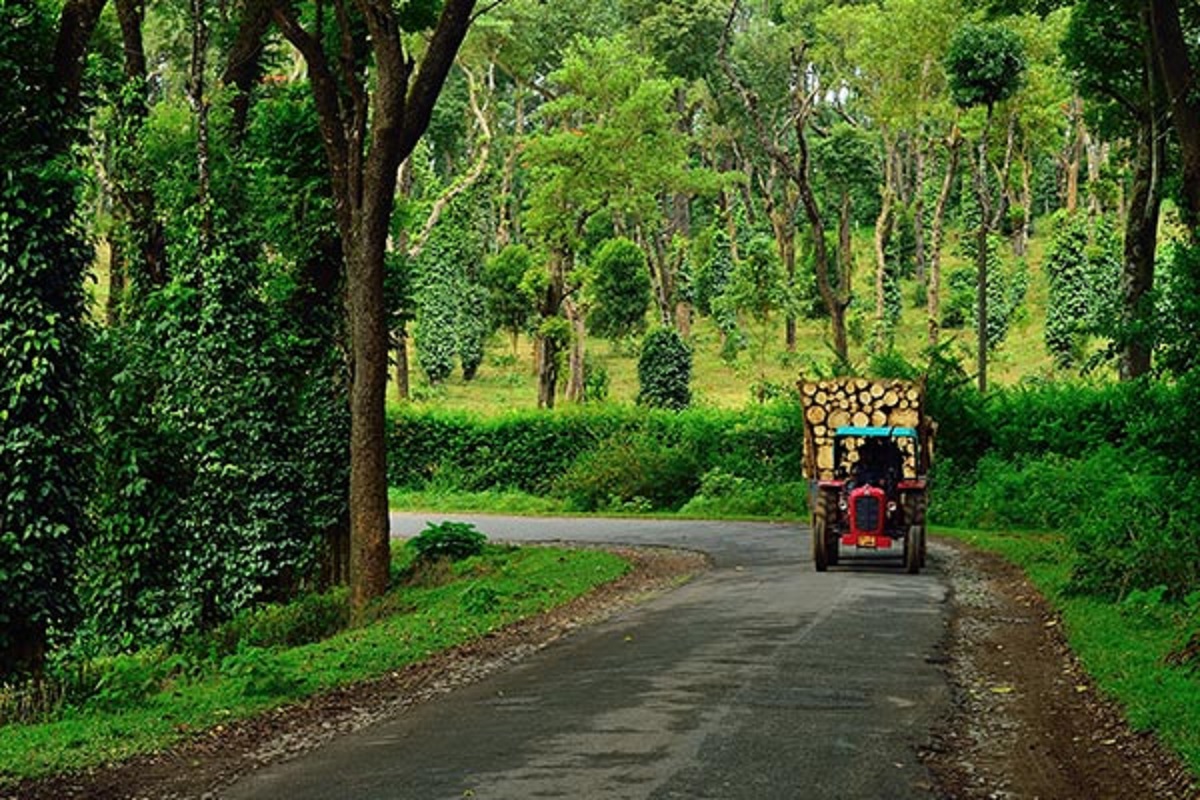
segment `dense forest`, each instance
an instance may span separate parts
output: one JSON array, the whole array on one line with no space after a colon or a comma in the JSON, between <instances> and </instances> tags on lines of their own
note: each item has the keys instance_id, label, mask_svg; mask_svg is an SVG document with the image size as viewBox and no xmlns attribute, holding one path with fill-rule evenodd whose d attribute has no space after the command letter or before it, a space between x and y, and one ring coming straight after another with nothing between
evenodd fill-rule
<instances>
[{"instance_id":1,"label":"dense forest","mask_svg":"<svg viewBox=\"0 0 1200 800\"><path fill-rule=\"evenodd\" d=\"M822 357L805 368L834 375L859 370L927 376L941 429L943 519L1061 527L1085 539L1079 587L1102 593L1162 585L1179 596L1200 576L1200 555L1179 508L1158 508L1152 487L1168 474L1181 497L1200 500L1189 411L1200 385L1200 6L1175 0L745 0L404 0L6 0L0 10L0 677L38 671L65 652L87 657L177 641L254 605L345 582L358 609L388 587L388 485L418 481L461 450L454 476L468 488L510 487L582 497L579 507L605 508L620 466L643 463L640 488L616 499L678 509L689 497L799 482L788 387L759 385L760 409L687 413L695 327L716 331L721 358L762 360L818 329ZM401 427L385 410L388 382L398 397L487 369L487 346L532 347L537 415L486 425L433 415ZM1054 371L1023 391L989 385L989 362L1025 306L1033 238L1048 282L1044 344ZM589 418L569 411L603 395L604 379L588 346L605 339L639 359L640 411L605 407ZM1081 509L1078 498L1112 482L1124 487L1096 500L1114 524ZM945 344L951 329L975 345L969 357ZM504 441L525 461L503 460ZM655 500L652 486L683 493Z\"/></svg>"}]
</instances>

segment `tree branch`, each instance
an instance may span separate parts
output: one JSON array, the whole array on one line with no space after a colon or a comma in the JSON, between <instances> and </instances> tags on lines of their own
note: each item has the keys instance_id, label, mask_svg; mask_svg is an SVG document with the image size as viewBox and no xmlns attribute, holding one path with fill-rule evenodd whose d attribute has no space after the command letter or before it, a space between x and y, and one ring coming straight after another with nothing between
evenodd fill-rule
<instances>
[{"instance_id":1,"label":"tree branch","mask_svg":"<svg viewBox=\"0 0 1200 800\"><path fill-rule=\"evenodd\" d=\"M469 171L457 181L452 184L435 202L420 233L414 238L407 252L410 259L414 259L419 256L429 236L445 209L453 199L477 183L484 172L490 157L490 148L493 136L486 115L486 110L479 104L476 79L471 71L460 63L459 66L467 77L469 106L474 116L480 133L479 148L475 162Z\"/></svg>"}]
</instances>

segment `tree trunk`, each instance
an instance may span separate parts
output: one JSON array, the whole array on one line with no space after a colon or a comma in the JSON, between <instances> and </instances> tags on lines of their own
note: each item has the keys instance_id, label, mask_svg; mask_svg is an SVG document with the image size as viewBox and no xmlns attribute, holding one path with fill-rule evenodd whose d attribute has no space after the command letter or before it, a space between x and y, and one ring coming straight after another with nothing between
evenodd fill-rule
<instances>
[{"instance_id":1,"label":"tree trunk","mask_svg":"<svg viewBox=\"0 0 1200 800\"><path fill-rule=\"evenodd\" d=\"M1064 167L1066 174L1065 207L1069 213L1074 212L1078 207L1078 197L1079 175L1085 149L1086 129L1083 116L1083 100L1076 92L1071 101L1069 118L1072 134L1065 159Z\"/></svg>"},{"instance_id":2,"label":"tree trunk","mask_svg":"<svg viewBox=\"0 0 1200 800\"><path fill-rule=\"evenodd\" d=\"M571 298L564 299L563 307L572 332L568 363L568 380L566 392L566 401L581 405L585 399L585 351L586 329L584 312Z\"/></svg>"},{"instance_id":3,"label":"tree trunk","mask_svg":"<svg viewBox=\"0 0 1200 800\"><path fill-rule=\"evenodd\" d=\"M884 139L885 154L884 175L881 187L881 204L874 231L875 276L874 285L876 325L873 346L878 350L882 349L886 322L886 247L892 231L893 221L892 207L895 199L894 183L896 179L894 164L896 157L895 143L885 134Z\"/></svg>"},{"instance_id":4,"label":"tree trunk","mask_svg":"<svg viewBox=\"0 0 1200 800\"><path fill-rule=\"evenodd\" d=\"M1183 197L1183 218L1193 238L1200 237L1200 142L1200 93L1196 81L1197 72L1191 59L1180 21L1178 0L1151 0L1149 4L1149 28L1162 79L1171 107L1171 117L1179 140L1183 167L1181 186Z\"/></svg>"},{"instance_id":5,"label":"tree trunk","mask_svg":"<svg viewBox=\"0 0 1200 800\"><path fill-rule=\"evenodd\" d=\"M1154 268L1161 197L1160 179L1165 165L1165 145L1158 121L1158 111L1151 99L1142 119L1137 135L1135 163L1126 221L1121 284L1122 302L1122 323L1126 330L1118 367L1121 380L1132 380L1148 373L1151 365L1151 349L1145 329L1153 311L1145 307L1147 297L1153 286ZM1156 86L1153 52L1148 42L1146 80L1148 98L1154 98Z\"/></svg>"},{"instance_id":6,"label":"tree trunk","mask_svg":"<svg viewBox=\"0 0 1200 800\"><path fill-rule=\"evenodd\" d=\"M1013 231L1013 247L1014 255L1020 258L1026 256L1032 212L1032 168L1028 154L1023 152L1021 160L1021 186L1020 205L1023 210L1021 218Z\"/></svg>"},{"instance_id":7,"label":"tree trunk","mask_svg":"<svg viewBox=\"0 0 1200 800\"><path fill-rule=\"evenodd\" d=\"M929 269L929 276L927 286L928 343L932 347L938 344L940 332L940 308L941 254L945 211L952 191L960 153L962 141L956 121L946 142L947 154L946 170L931 222L931 243Z\"/></svg>"},{"instance_id":8,"label":"tree trunk","mask_svg":"<svg viewBox=\"0 0 1200 800\"><path fill-rule=\"evenodd\" d=\"M356 5L365 22L370 51L365 50L343 7L338 15L343 51L338 64L342 74L335 74L321 40L303 28L292 7L275 5L272 15L288 40L299 50L307 63L333 187L335 213L346 262L352 373L350 400L350 578L352 606L358 611L387 590L390 552L384 433L388 343L387 314L383 293L385 253L399 165L408 157L427 127L436 100L472 18L475 0L447 0L418 65L404 51L393 5L382 0L357 0ZM371 86L365 84L361 60L366 51L374 56Z\"/></svg>"},{"instance_id":9,"label":"tree trunk","mask_svg":"<svg viewBox=\"0 0 1200 800\"><path fill-rule=\"evenodd\" d=\"M197 134L196 145L196 162L198 186L197 203L201 211L201 218L198 244L201 258L208 256L212 251L214 228L211 187L210 149L209 144L209 102L205 95L207 59L206 54L208 45L207 0L192 0L192 47L189 88L189 99L196 117Z\"/></svg>"},{"instance_id":10,"label":"tree trunk","mask_svg":"<svg viewBox=\"0 0 1200 800\"><path fill-rule=\"evenodd\" d=\"M410 372L410 362L408 352L406 326L402 325L394 332L393 349L395 356L395 380L399 399L405 401L411 399Z\"/></svg>"},{"instance_id":11,"label":"tree trunk","mask_svg":"<svg viewBox=\"0 0 1200 800\"><path fill-rule=\"evenodd\" d=\"M927 261L924 218L924 190L927 154L924 146L920 146L914 137L914 179L915 185L911 207L912 211L912 220L915 254L915 275L918 282L924 284L927 278Z\"/></svg>"},{"instance_id":12,"label":"tree trunk","mask_svg":"<svg viewBox=\"0 0 1200 800\"><path fill-rule=\"evenodd\" d=\"M991 204L987 186L988 150L988 139L994 110L989 104L984 126L981 132L978 153L978 160L975 171L975 191L980 215L980 219L976 234L977 251L976 256L977 280L977 375L979 391L984 394L987 389L988 331L988 307L987 298L988 272L987 243L991 210Z\"/></svg>"},{"instance_id":13,"label":"tree trunk","mask_svg":"<svg viewBox=\"0 0 1200 800\"><path fill-rule=\"evenodd\" d=\"M130 236L136 248L135 253L122 253L122 258L112 264L123 275L130 275L135 286L144 289L164 286L168 277L165 235L162 222L158 219L154 194L150 186L139 142L143 126L148 116L146 60L142 35L144 5L136 0L118 0L116 7L122 38L124 58L124 76L131 89L122 93L115 110L118 120L119 138L117 151L114 155L113 177L121 215L126 219ZM126 265L132 256L140 259L133 269L128 269ZM114 298L110 293L110 302L120 302L120 295ZM126 281L120 280L122 291Z\"/></svg>"}]
</instances>

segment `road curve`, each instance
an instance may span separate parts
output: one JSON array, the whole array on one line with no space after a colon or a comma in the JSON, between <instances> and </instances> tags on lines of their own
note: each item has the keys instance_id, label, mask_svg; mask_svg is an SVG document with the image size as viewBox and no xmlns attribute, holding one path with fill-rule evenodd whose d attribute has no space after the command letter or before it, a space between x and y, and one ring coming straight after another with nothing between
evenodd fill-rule
<instances>
[{"instance_id":1,"label":"road curve","mask_svg":"<svg viewBox=\"0 0 1200 800\"><path fill-rule=\"evenodd\" d=\"M949 691L937 663L949 613L946 584L935 563L919 577L902 574L897 563L870 558L820 574L813 572L806 529L766 523L585 519L515 519L484 515L392 515L393 534L412 536L430 519L469 520L495 540L666 545L705 551L713 557L715 568L679 589L562 640L505 671L357 733L346 735L303 757L258 771L221 794L228 798L396 800L571 798L712 798L877 800L933 797L930 777L916 756L931 727L949 708Z\"/></svg>"}]
</instances>

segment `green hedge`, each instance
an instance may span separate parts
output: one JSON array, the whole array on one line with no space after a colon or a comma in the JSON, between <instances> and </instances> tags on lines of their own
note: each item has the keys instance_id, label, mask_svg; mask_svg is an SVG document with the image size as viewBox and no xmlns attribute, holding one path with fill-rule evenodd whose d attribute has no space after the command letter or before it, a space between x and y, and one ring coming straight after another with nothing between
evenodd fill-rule
<instances>
[{"instance_id":1,"label":"green hedge","mask_svg":"<svg viewBox=\"0 0 1200 800\"><path fill-rule=\"evenodd\" d=\"M405 407L391 412L388 442L389 484L404 489L454 488L471 491L508 490L563 496L583 510L641 498L653 509L677 508L692 497L706 473L715 469L762 486L801 481L802 428L798 405L789 399L764 406L740 411L693 409L679 412L609 405L558 410L517 412L488 419L466 413ZM594 475L602 473L615 482L605 487L597 485Z\"/></svg>"}]
</instances>

